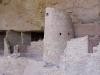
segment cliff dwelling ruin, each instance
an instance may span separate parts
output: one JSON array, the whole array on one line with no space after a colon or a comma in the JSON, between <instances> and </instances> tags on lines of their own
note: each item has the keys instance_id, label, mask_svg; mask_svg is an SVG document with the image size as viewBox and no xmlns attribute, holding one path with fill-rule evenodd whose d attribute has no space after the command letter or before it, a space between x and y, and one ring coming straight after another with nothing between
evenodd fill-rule
<instances>
[{"instance_id":1,"label":"cliff dwelling ruin","mask_svg":"<svg viewBox=\"0 0 100 75\"><path fill-rule=\"evenodd\" d=\"M100 1L98 0L0 0L0 75L100 75Z\"/></svg>"}]
</instances>

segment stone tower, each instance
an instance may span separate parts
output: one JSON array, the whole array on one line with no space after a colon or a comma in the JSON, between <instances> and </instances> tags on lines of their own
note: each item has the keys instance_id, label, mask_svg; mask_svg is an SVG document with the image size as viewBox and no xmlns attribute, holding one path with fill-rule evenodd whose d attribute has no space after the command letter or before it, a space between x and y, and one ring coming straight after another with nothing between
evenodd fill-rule
<instances>
[{"instance_id":1,"label":"stone tower","mask_svg":"<svg viewBox=\"0 0 100 75\"><path fill-rule=\"evenodd\" d=\"M69 15L62 10L57 9L48 7L47 9L46 7L45 19L45 23L44 38L44 60L49 63L55 64L59 63L60 57L60 56L63 52L66 46L67 40L69 40L74 37L74 33L71 19Z\"/></svg>"}]
</instances>

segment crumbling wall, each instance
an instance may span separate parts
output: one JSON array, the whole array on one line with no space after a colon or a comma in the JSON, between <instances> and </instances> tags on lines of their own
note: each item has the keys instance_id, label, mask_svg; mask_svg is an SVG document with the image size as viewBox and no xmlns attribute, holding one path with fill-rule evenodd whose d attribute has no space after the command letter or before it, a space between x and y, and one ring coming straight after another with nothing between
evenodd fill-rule
<instances>
[{"instance_id":1,"label":"crumbling wall","mask_svg":"<svg viewBox=\"0 0 100 75\"><path fill-rule=\"evenodd\" d=\"M12 31L7 31L6 35L5 39L6 38L7 41L8 39L9 44L12 46L19 44L21 44L21 36L20 32L13 31L11 30Z\"/></svg>"},{"instance_id":2,"label":"crumbling wall","mask_svg":"<svg viewBox=\"0 0 100 75\"><path fill-rule=\"evenodd\" d=\"M67 45L65 51L65 67L66 75L75 75L79 74L80 75L80 74L85 75L86 74L86 70L85 70L88 62L86 61L89 59L90 55L88 52L89 48L88 49L89 45L89 40L88 42L89 38L90 37L86 36L84 37L83 37L72 39L71 40L67 42Z\"/></svg>"},{"instance_id":3,"label":"crumbling wall","mask_svg":"<svg viewBox=\"0 0 100 75\"><path fill-rule=\"evenodd\" d=\"M23 53L21 52L25 53L23 52L27 51L27 46L31 44L31 34L27 32L18 32L11 30L10 30L6 32L6 35L4 39L4 48L5 46L4 50L4 54L9 54L14 52L14 47L18 46L16 47L18 47L18 51L16 52L20 52Z\"/></svg>"}]
</instances>

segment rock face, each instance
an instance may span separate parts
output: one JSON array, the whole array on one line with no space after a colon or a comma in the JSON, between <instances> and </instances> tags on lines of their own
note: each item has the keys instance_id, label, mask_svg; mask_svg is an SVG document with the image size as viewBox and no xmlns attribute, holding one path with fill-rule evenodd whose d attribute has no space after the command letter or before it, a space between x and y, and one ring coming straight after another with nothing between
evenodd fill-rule
<instances>
[{"instance_id":1,"label":"rock face","mask_svg":"<svg viewBox=\"0 0 100 75\"><path fill-rule=\"evenodd\" d=\"M75 29L75 33L76 37L84 37L85 35L94 36L100 35L99 30L100 32L100 27L99 23L94 22L96 23L92 23L80 24L76 24L74 25Z\"/></svg>"},{"instance_id":2,"label":"rock face","mask_svg":"<svg viewBox=\"0 0 100 75\"><path fill-rule=\"evenodd\" d=\"M52 8L46 8L45 24L44 41L44 60L47 62L54 63L58 63L59 61L60 56L63 52L66 46L66 41L69 40L74 37L74 33L72 23L70 16L68 16L68 15L64 13L64 11Z\"/></svg>"},{"instance_id":3,"label":"rock face","mask_svg":"<svg viewBox=\"0 0 100 75\"><path fill-rule=\"evenodd\" d=\"M43 0L0 0L1 1L0 6L0 30L10 30L25 31L40 30L41 30L43 23L43 13L44 9L43 9L45 6L45 1Z\"/></svg>"},{"instance_id":4,"label":"rock face","mask_svg":"<svg viewBox=\"0 0 100 75\"><path fill-rule=\"evenodd\" d=\"M37 30L41 30L41 29L44 25L44 13L45 7L51 7L56 8L63 9L67 12L72 16L72 19L75 24L78 23L82 22L83 23L88 23L96 21L99 21L100 9L99 10L100 5L100 1L98 0L70 0L71 1L67 0L0 0L1 1L0 4L0 30L9 30L11 29L19 31L26 31Z\"/></svg>"},{"instance_id":5,"label":"rock face","mask_svg":"<svg viewBox=\"0 0 100 75\"><path fill-rule=\"evenodd\" d=\"M99 20L99 18L100 8L99 10L100 5L99 7L100 1L98 0L93 1L95 0L76 0L78 1L74 0L69 0L71 1L67 0L47 0L46 2L46 6L57 8L62 9L64 9L67 13L68 11L70 15L72 15L73 22L76 23L80 23L80 22L84 23L88 23L93 22Z\"/></svg>"}]
</instances>

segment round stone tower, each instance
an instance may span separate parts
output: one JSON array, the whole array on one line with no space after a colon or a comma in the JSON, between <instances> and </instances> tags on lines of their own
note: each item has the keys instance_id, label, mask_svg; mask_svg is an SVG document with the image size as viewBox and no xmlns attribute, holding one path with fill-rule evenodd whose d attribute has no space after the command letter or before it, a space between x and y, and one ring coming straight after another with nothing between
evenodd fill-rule
<instances>
[{"instance_id":1,"label":"round stone tower","mask_svg":"<svg viewBox=\"0 0 100 75\"><path fill-rule=\"evenodd\" d=\"M44 38L44 61L49 62L47 63L57 64L59 63L60 57L60 56L63 52L66 46L68 40L69 40L74 37L74 33L72 23L72 21L70 17L67 13L62 10L57 9L48 7L47 9L46 7L45 19L45 23Z\"/></svg>"}]
</instances>

